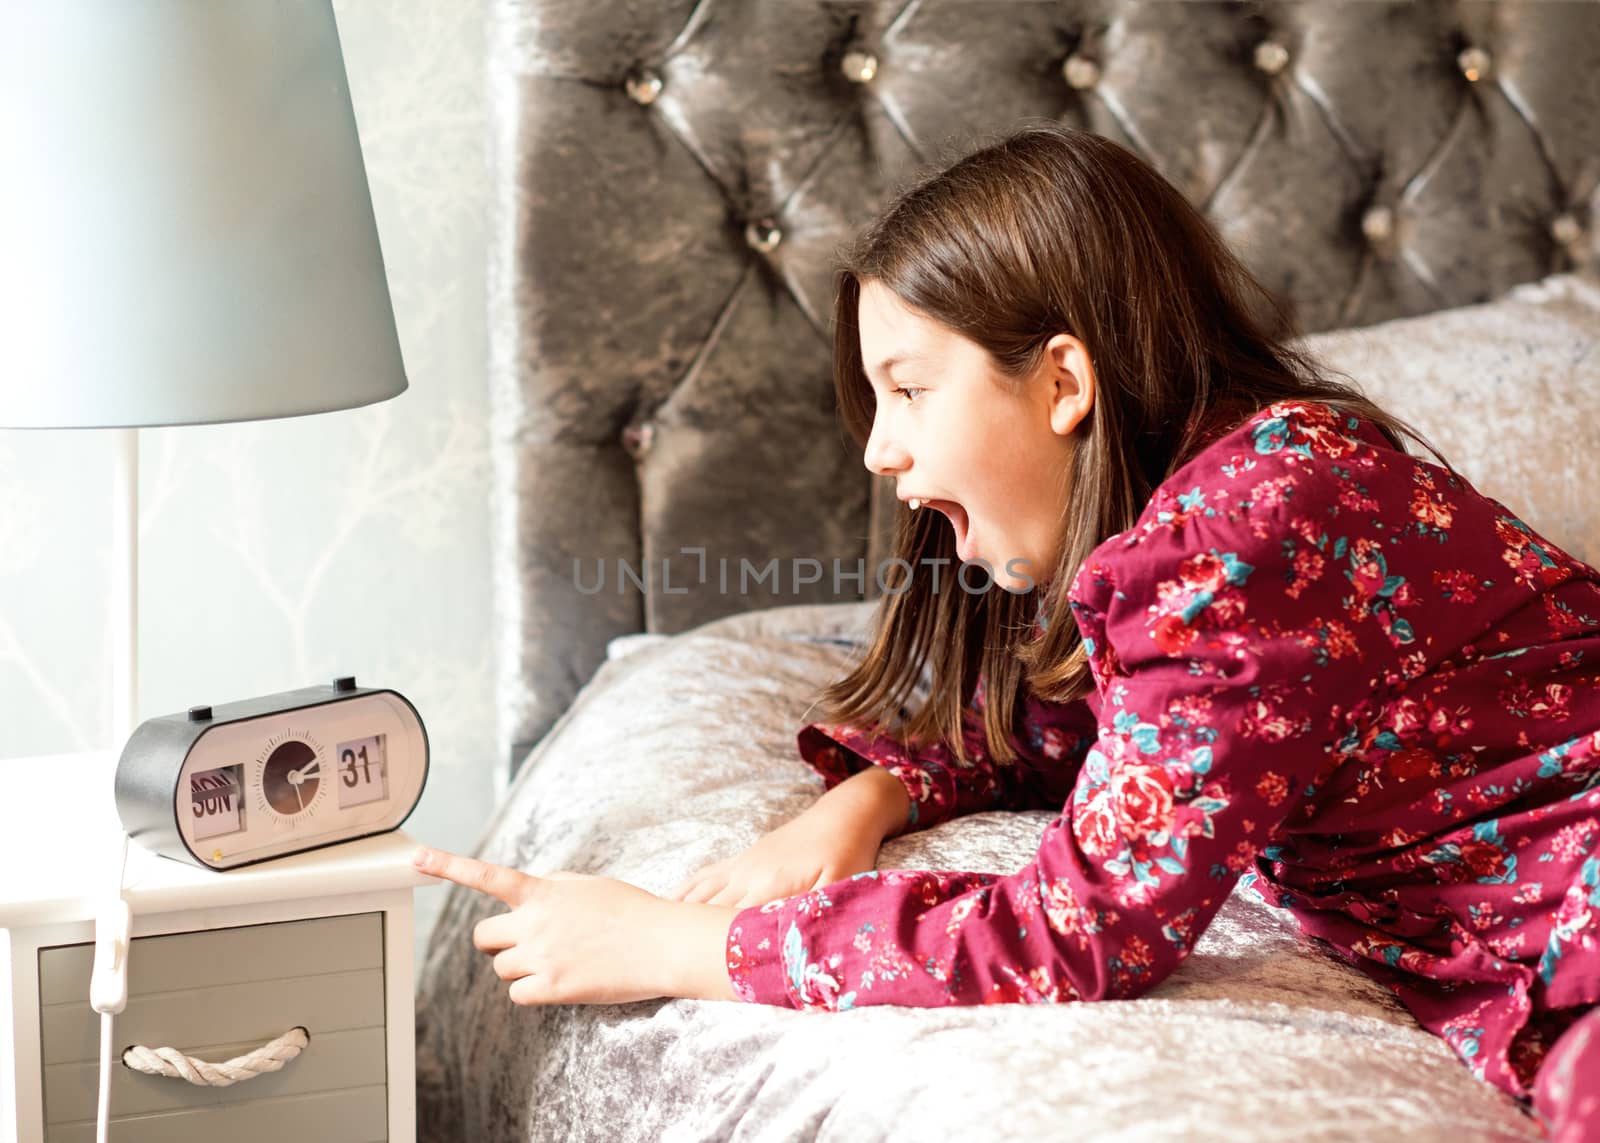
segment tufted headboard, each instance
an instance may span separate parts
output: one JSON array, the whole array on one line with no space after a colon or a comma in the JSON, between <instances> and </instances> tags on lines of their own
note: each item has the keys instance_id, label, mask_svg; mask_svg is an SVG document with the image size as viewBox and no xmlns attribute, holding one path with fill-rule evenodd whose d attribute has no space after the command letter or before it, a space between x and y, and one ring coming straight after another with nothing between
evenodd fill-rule
<instances>
[{"instance_id":1,"label":"tufted headboard","mask_svg":"<svg viewBox=\"0 0 1600 1143\"><path fill-rule=\"evenodd\" d=\"M490 67L496 129L496 214L490 288L501 748L512 768L560 715L618 634L680 631L734 612L784 604L871 599L896 504L889 482L875 482L834 417L829 332L833 257L899 183L997 136L1024 117L1054 117L1111 137L1147 158L1198 204L1307 333L1468 304L1587 259L1600 169L1600 1L1242 3L1195 0L836 0L492 0Z\"/></svg>"}]
</instances>

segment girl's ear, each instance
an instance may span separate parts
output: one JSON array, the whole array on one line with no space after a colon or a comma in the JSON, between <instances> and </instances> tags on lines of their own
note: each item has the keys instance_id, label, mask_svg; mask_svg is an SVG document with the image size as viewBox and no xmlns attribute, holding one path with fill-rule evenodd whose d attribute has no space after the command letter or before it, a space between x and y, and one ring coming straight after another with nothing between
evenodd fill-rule
<instances>
[{"instance_id":1,"label":"girl's ear","mask_svg":"<svg viewBox=\"0 0 1600 1143\"><path fill-rule=\"evenodd\" d=\"M1093 364L1086 346L1079 338L1064 333L1055 335L1046 343L1041 367L1048 385L1051 430L1062 436L1070 436L1091 410L1095 399L1096 381Z\"/></svg>"}]
</instances>

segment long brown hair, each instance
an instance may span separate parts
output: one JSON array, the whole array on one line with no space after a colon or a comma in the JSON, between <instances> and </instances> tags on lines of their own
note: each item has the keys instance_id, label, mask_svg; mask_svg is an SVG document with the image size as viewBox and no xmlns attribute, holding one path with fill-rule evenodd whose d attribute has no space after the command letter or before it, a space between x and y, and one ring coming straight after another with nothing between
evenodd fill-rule
<instances>
[{"instance_id":1,"label":"long brown hair","mask_svg":"<svg viewBox=\"0 0 1600 1143\"><path fill-rule=\"evenodd\" d=\"M1152 167L1111 140L1051 122L1029 125L909 187L861 234L838 271L834 320L835 388L842 422L864 449L872 426L876 401L861 360L857 310L863 281L879 281L909 306L986 349L1003 376L1017 381L1033 372L1050 337L1065 331L1083 340L1095 368L1096 392L1093 409L1075 431L1070 494L1062 497L1063 550L1036 597L1034 591L939 589L928 574L901 575L881 599L872 640L858 666L822 692L818 705L828 721L897 732L910 745L942 740L965 761L962 731L980 677L983 685L983 728L990 758L1014 760L1010 738L1024 685L1042 699L1068 703L1093 689L1085 652L1067 592L1082 561L1109 536L1132 527L1157 486L1216 436L1276 401L1308 398L1366 418L1399 450L1407 434L1451 467L1420 434L1290 344L1297 331L1279 303L1244 267L1198 211ZM900 506L893 555L915 569L936 558L958 568L953 532L942 516ZM905 705L926 681L927 700L906 718ZM1043 635L1030 639L1036 612L1046 621Z\"/></svg>"}]
</instances>

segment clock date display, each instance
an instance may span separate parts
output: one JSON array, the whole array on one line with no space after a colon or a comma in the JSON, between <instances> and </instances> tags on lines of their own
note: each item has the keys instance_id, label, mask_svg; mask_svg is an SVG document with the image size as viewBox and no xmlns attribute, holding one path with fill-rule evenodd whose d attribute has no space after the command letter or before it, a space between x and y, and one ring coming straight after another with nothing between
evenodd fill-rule
<instances>
[{"instance_id":1,"label":"clock date display","mask_svg":"<svg viewBox=\"0 0 1600 1143\"><path fill-rule=\"evenodd\" d=\"M380 734L341 743L336 747L338 801L341 809L387 799L389 795L385 735Z\"/></svg>"},{"instance_id":2,"label":"clock date display","mask_svg":"<svg viewBox=\"0 0 1600 1143\"><path fill-rule=\"evenodd\" d=\"M218 837L239 832L245 825L245 812L242 795L243 787L243 765L237 764L194 773L190 778L191 804L195 839Z\"/></svg>"}]
</instances>

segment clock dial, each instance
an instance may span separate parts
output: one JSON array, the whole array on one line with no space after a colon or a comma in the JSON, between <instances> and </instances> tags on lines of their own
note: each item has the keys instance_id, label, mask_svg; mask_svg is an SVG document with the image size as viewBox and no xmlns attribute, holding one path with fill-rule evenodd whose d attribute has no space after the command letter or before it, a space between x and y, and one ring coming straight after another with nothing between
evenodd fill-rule
<instances>
[{"instance_id":1,"label":"clock dial","mask_svg":"<svg viewBox=\"0 0 1600 1143\"><path fill-rule=\"evenodd\" d=\"M315 751L305 742L293 738L277 746L266 759L262 771L262 792L268 804L275 812L286 817L298 816L311 807L319 790L321 777L319 762Z\"/></svg>"}]
</instances>

